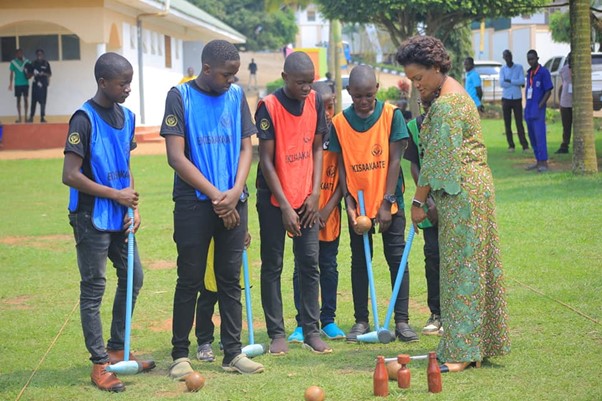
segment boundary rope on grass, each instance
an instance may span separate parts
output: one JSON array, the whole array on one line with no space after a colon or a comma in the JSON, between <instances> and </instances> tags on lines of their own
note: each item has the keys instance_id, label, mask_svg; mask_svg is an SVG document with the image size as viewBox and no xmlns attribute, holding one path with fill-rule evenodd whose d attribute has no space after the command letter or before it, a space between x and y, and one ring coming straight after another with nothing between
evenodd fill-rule
<instances>
[{"instance_id":1,"label":"boundary rope on grass","mask_svg":"<svg viewBox=\"0 0 602 401\"><path fill-rule=\"evenodd\" d=\"M32 372L29 378L17 396L15 401L19 401L22 396L30 383L42 364L49 353L54 346L67 325L71 317L79 305L79 300L78 300L71 311L67 316L62 326L49 346L47 350L40 360L38 364Z\"/></svg>"},{"instance_id":2,"label":"boundary rope on grass","mask_svg":"<svg viewBox=\"0 0 602 401\"><path fill-rule=\"evenodd\" d=\"M594 318L584 313L572 306L559 300L547 295L544 293L524 283L523 283L516 279L510 278L511 280L528 289L536 293L557 303L567 308L581 316L585 318L598 325L602 325L602 323Z\"/></svg>"}]
</instances>

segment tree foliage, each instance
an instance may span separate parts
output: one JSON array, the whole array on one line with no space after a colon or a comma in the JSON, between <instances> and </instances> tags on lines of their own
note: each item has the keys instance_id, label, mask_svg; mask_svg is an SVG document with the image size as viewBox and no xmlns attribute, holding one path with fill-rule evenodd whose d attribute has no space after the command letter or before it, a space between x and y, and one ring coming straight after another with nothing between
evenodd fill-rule
<instances>
[{"instance_id":1,"label":"tree foliage","mask_svg":"<svg viewBox=\"0 0 602 401\"><path fill-rule=\"evenodd\" d=\"M549 26L552 34L552 38L555 42L562 43L571 43L571 28L570 15L569 10L565 12L556 12L550 15L550 22ZM591 47L594 48L596 38L602 47L602 20L600 20L594 11L600 11L591 6L590 9L590 19L591 27L595 33L592 39ZM593 5L593 1L590 3Z\"/></svg>"},{"instance_id":2,"label":"tree foliage","mask_svg":"<svg viewBox=\"0 0 602 401\"><path fill-rule=\"evenodd\" d=\"M221 20L247 37L246 50L271 50L278 49L287 43L294 42L297 29L294 13L290 8L285 7L266 13L263 2L251 0L223 0L219 1L209 0L190 0L188 1Z\"/></svg>"},{"instance_id":3,"label":"tree foliage","mask_svg":"<svg viewBox=\"0 0 602 401\"><path fill-rule=\"evenodd\" d=\"M488 18L507 17L531 13L550 1L548 0L374 0L370 1L360 0L319 0L321 12L331 19L339 19L346 22L373 23L387 30L395 45L399 45L403 40L418 33L418 27L424 27L424 33L437 37L444 41L451 35L456 27L464 25L470 21Z\"/></svg>"}]
</instances>

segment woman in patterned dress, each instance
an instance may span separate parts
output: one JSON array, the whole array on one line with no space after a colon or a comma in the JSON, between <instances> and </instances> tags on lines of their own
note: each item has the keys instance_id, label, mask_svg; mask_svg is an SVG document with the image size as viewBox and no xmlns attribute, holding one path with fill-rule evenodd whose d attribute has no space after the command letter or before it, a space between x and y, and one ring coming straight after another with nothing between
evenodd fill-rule
<instances>
[{"instance_id":1,"label":"woman in patterned dress","mask_svg":"<svg viewBox=\"0 0 602 401\"><path fill-rule=\"evenodd\" d=\"M492 175L487 163L486 149L483 142L480 119L475 105L460 83L446 75L451 66L449 55L440 40L427 36L416 36L404 41L397 53L397 61L404 66L406 75L414 84L424 102L432 103L422 126L421 139L423 155L421 170L411 210L412 221L415 225L426 218L425 205L428 195L433 197L438 210L440 253L440 292L443 333L437 352L438 358L443 363L441 371L461 371L470 366L479 366L483 359L508 353L510 349L503 275L495 213L495 196Z\"/></svg>"}]
</instances>

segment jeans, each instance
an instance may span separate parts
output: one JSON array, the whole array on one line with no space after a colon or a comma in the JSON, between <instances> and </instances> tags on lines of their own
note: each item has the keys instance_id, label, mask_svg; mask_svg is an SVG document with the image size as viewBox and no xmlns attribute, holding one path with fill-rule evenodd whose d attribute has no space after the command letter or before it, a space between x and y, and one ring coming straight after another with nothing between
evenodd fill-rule
<instances>
[{"instance_id":1,"label":"jeans","mask_svg":"<svg viewBox=\"0 0 602 401\"><path fill-rule=\"evenodd\" d=\"M190 341L189 336L193 324L199 293L205 291L204 280L208 250L211 239L214 239L214 267L218 291L217 295L221 316L221 341L224 348L224 364L228 363L242 352L240 339L242 323L241 289L239 284L244 240L247 229L247 204L239 202L236 208L240 216L240 225L230 230L226 229L221 219L214 213L211 201L192 201L176 201L174 212L174 238L177 248L177 279L174 297L172 332L172 359L188 357Z\"/></svg>"},{"instance_id":2,"label":"jeans","mask_svg":"<svg viewBox=\"0 0 602 401\"><path fill-rule=\"evenodd\" d=\"M570 142L572 125L572 107L560 107L560 111L563 129L563 138L561 143L560 148L568 150Z\"/></svg>"},{"instance_id":3,"label":"jeans","mask_svg":"<svg viewBox=\"0 0 602 401\"><path fill-rule=\"evenodd\" d=\"M512 134L511 123L511 113L514 112L515 121L518 138L523 149L528 149L529 147L527 140L525 136L525 131L523 125L523 118L522 99L502 99L502 108L506 135L509 148L515 149L515 145Z\"/></svg>"},{"instance_id":4,"label":"jeans","mask_svg":"<svg viewBox=\"0 0 602 401\"><path fill-rule=\"evenodd\" d=\"M107 258L112 262L117 274L117 287L113 303L110 337L107 344L107 349L120 350L124 349L127 282L128 248L126 240L128 235L124 232L105 232L97 230L92 223L91 212L82 211L69 214L70 224L73 228L76 245L77 259L81 278L80 285L80 308L81 320L86 347L91 355L90 360L94 363L106 363L109 358L104 344L100 308L106 285L106 274ZM133 282L132 311L143 282L143 271L136 245L134 251L134 271Z\"/></svg>"},{"instance_id":5,"label":"jeans","mask_svg":"<svg viewBox=\"0 0 602 401\"><path fill-rule=\"evenodd\" d=\"M319 265L320 277L321 303L320 316L321 328L329 324L334 322L336 314L337 300L338 277L337 260L339 241L339 237L333 241L319 241ZM296 318L297 326L301 326L300 307L300 292L298 267L295 265L293 276L294 301L297 312Z\"/></svg>"},{"instance_id":6,"label":"jeans","mask_svg":"<svg viewBox=\"0 0 602 401\"><path fill-rule=\"evenodd\" d=\"M273 206L270 201L271 191L263 189L258 189L257 196L257 208L260 226L261 278L261 296L268 336L272 339L285 337L281 288L281 277L283 266L284 242L286 236L280 208ZM299 270L298 278L300 290L300 315L301 325L305 337L319 336L318 322L320 313L318 300L320 275L318 267L319 242L318 238L319 224L315 224L311 227L301 228L302 236L293 238L293 245L295 264Z\"/></svg>"},{"instance_id":7,"label":"jeans","mask_svg":"<svg viewBox=\"0 0 602 401\"><path fill-rule=\"evenodd\" d=\"M438 226L432 226L434 227L424 228L422 231L424 238L425 273L427 284L427 302L429 309L432 314L441 315L440 304L440 293L439 278L440 260L439 251L438 230Z\"/></svg>"},{"instance_id":8,"label":"jeans","mask_svg":"<svg viewBox=\"0 0 602 401\"><path fill-rule=\"evenodd\" d=\"M368 278L363 241L363 236L355 233L351 225L349 227L352 257L351 268L351 277L355 322L368 322ZM404 237L405 223L405 217L402 210L392 217L392 222L388 230L381 234L382 238L385 257L389 268L391 284L393 286L398 271L405 245ZM408 322L409 292L409 270L406 266L398 296L396 300L394 311L396 323L403 322ZM373 251L372 236L373 238L373 229L367 233L371 255Z\"/></svg>"}]
</instances>

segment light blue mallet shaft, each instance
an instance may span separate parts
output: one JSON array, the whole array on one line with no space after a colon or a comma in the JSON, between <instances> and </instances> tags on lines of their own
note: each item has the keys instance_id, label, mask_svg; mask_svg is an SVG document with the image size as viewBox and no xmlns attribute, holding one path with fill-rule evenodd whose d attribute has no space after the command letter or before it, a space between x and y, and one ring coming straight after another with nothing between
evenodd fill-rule
<instances>
[{"instance_id":1,"label":"light blue mallet shaft","mask_svg":"<svg viewBox=\"0 0 602 401\"><path fill-rule=\"evenodd\" d=\"M380 328L378 316L377 307L376 293L373 274L372 267L372 261L370 248L369 244L368 233L366 232L362 234L363 238L364 250L368 277L372 311L374 323L376 330ZM360 213L365 216L365 206L364 201L363 190L358 190L358 200L360 208Z\"/></svg>"},{"instance_id":2,"label":"light blue mallet shaft","mask_svg":"<svg viewBox=\"0 0 602 401\"><path fill-rule=\"evenodd\" d=\"M130 347L131 325L132 308L133 288L134 260L134 246L135 242L134 229L134 212L132 208L128 208L128 216L131 220L129 233L128 234L128 249L127 272L126 304L125 321L124 355L124 360L113 365L109 365L105 370L119 374L135 374L142 371L142 366L136 361L129 361Z\"/></svg>"},{"instance_id":3,"label":"light blue mallet shaft","mask_svg":"<svg viewBox=\"0 0 602 401\"><path fill-rule=\"evenodd\" d=\"M398 270L387 312L384 324L377 334L380 341L385 344L391 342L395 337L389 330L389 326L393 313L395 307L396 301L401 285L405 271L415 232L413 224L411 224L401 261Z\"/></svg>"},{"instance_id":4,"label":"light blue mallet shaft","mask_svg":"<svg viewBox=\"0 0 602 401\"><path fill-rule=\"evenodd\" d=\"M249 335L249 345L242 348L242 352L250 358L261 355L264 353L263 345L254 343L254 338L253 319L251 301L250 285L249 268L247 251L243 249L242 261L243 259L243 270L244 284L246 312Z\"/></svg>"}]
</instances>

